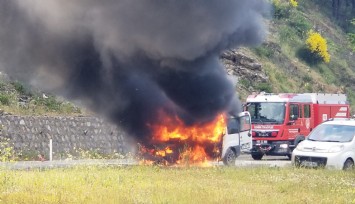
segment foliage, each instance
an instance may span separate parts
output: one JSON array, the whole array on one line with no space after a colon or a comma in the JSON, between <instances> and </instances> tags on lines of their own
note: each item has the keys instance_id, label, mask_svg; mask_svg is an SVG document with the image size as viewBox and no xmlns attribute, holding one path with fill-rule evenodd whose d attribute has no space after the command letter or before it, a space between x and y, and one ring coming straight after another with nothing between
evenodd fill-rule
<instances>
[{"instance_id":1,"label":"foliage","mask_svg":"<svg viewBox=\"0 0 355 204\"><path fill-rule=\"evenodd\" d=\"M46 97L38 96L38 95L33 98L33 102L34 106L43 107L44 107L47 112L69 113L81 113L80 109L79 109L75 107L71 104L66 102L63 102L59 100L54 96L51 95Z\"/></svg>"},{"instance_id":2,"label":"foliage","mask_svg":"<svg viewBox=\"0 0 355 204\"><path fill-rule=\"evenodd\" d=\"M11 145L10 140L6 138L2 138L1 140L0 138L0 161L3 162L7 162L14 161L16 157L15 155L15 151L14 150L13 145Z\"/></svg>"},{"instance_id":3,"label":"foliage","mask_svg":"<svg viewBox=\"0 0 355 204\"><path fill-rule=\"evenodd\" d=\"M355 33L349 33L348 32L347 37L350 43L351 48L353 51L354 53L355 51Z\"/></svg>"},{"instance_id":4,"label":"foliage","mask_svg":"<svg viewBox=\"0 0 355 204\"><path fill-rule=\"evenodd\" d=\"M25 94L26 91L24 86L19 82L18 81L14 81L13 83L12 81L12 84L17 92L20 94Z\"/></svg>"},{"instance_id":5,"label":"foliage","mask_svg":"<svg viewBox=\"0 0 355 204\"><path fill-rule=\"evenodd\" d=\"M262 91L269 93L272 93L273 92L273 88L272 87L269 83L263 82L256 84L256 87L255 88L259 91L261 92Z\"/></svg>"},{"instance_id":6,"label":"foliage","mask_svg":"<svg viewBox=\"0 0 355 204\"><path fill-rule=\"evenodd\" d=\"M241 79L239 80L239 84L240 84L246 88L248 88L252 85L250 81L247 79Z\"/></svg>"},{"instance_id":7,"label":"foliage","mask_svg":"<svg viewBox=\"0 0 355 204\"><path fill-rule=\"evenodd\" d=\"M346 89L345 87L345 92L347 96L349 103L352 104L351 109L352 111L352 115L355 114L355 104L354 106L355 102L355 91L353 91L353 89L349 87L347 87Z\"/></svg>"},{"instance_id":8,"label":"foliage","mask_svg":"<svg viewBox=\"0 0 355 204\"><path fill-rule=\"evenodd\" d=\"M260 45L262 46L259 46L253 49L257 55L261 57L265 57L269 58L273 56L274 52L273 51L270 47L264 45Z\"/></svg>"},{"instance_id":9,"label":"foliage","mask_svg":"<svg viewBox=\"0 0 355 204\"><path fill-rule=\"evenodd\" d=\"M307 36L307 32L312 28L312 26L308 19L302 14L300 12L296 12L295 14L291 16L289 21L288 22L289 26L294 29L297 34L300 38L304 38Z\"/></svg>"},{"instance_id":10,"label":"foliage","mask_svg":"<svg viewBox=\"0 0 355 204\"><path fill-rule=\"evenodd\" d=\"M274 16L276 19L287 18L291 15L289 14L291 13L289 4L287 4L283 2L280 1L282 0L273 0L272 2L274 10Z\"/></svg>"},{"instance_id":11,"label":"foliage","mask_svg":"<svg viewBox=\"0 0 355 204\"><path fill-rule=\"evenodd\" d=\"M306 44L308 48L312 53L316 53L318 55L322 58L324 62L329 63L330 59L330 55L328 52L326 39L322 37L319 33L312 31L310 31L308 35L309 36L307 40L306 39Z\"/></svg>"},{"instance_id":12,"label":"foliage","mask_svg":"<svg viewBox=\"0 0 355 204\"><path fill-rule=\"evenodd\" d=\"M5 94L1 94L0 92L0 103L3 105L9 106L11 103L10 96Z\"/></svg>"},{"instance_id":13,"label":"foliage","mask_svg":"<svg viewBox=\"0 0 355 204\"><path fill-rule=\"evenodd\" d=\"M291 0L287 1L283 0L272 0L272 4L274 9L274 17L277 19L285 18L289 18L291 15L294 8L298 7L298 1L296 0Z\"/></svg>"},{"instance_id":14,"label":"foliage","mask_svg":"<svg viewBox=\"0 0 355 204\"><path fill-rule=\"evenodd\" d=\"M290 0L290 5L293 7L297 7L298 5L298 4L297 0Z\"/></svg>"},{"instance_id":15,"label":"foliage","mask_svg":"<svg viewBox=\"0 0 355 204\"><path fill-rule=\"evenodd\" d=\"M353 29L352 28L353 32L351 32L347 33L347 38L350 43L350 46L354 53L355 51L355 18L351 20L350 23L350 24Z\"/></svg>"},{"instance_id":16,"label":"foliage","mask_svg":"<svg viewBox=\"0 0 355 204\"><path fill-rule=\"evenodd\" d=\"M37 103L43 105L49 109L47 110L51 110L58 111L60 108L61 103L56 100L54 96L49 96L48 98L38 97L37 99Z\"/></svg>"},{"instance_id":17,"label":"foliage","mask_svg":"<svg viewBox=\"0 0 355 204\"><path fill-rule=\"evenodd\" d=\"M279 36L280 40L281 44L287 43L286 44L296 41L297 36L295 31L292 27L288 26L282 26L280 27Z\"/></svg>"},{"instance_id":18,"label":"foliage","mask_svg":"<svg viewBox=\"0 0 355 204\"><path fill-rule=\"evenodd\" d=\"M308 65L313 66L318 64L322 62L324 60L316 53L311 52L307 47L300 47L296 52L297 57L301 59L307 63Z\"/></svg>"},{"instance_id":19,"label":"foliage","mask_svg":"<svg viewBox=\"0 0 355 204\"><path fill-rule=\"evenodd\" d=\"M56 115L60 114L69 115L82 115L82 112L80 108L66 101L58 99L58 98L52 95L46 97L39 91L28 89L18 81L0 80L0 108L5 112L17 115Z\"/></svg>"}]
</instances>

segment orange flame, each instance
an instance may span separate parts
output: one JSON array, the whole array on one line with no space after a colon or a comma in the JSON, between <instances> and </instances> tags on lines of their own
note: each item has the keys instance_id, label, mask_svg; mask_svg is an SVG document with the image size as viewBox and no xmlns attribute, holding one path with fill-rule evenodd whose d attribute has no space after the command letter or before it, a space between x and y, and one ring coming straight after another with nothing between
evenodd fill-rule
<instances>
[{"instance_id":1,"label":"orange flame","mask_svg":"<svg viewBox=\"0 0 355 204\"><path fill-rule=\"evenodd\" d=\"M152 144L160 144L165 143L167 144L166 148L159 150L152 150L146 149L143 151L150 153L156 157L164 157L178 153L178 158L174 161L178 164L197 164L200 166L204 166L212 159L209 155L216 153L219 153L219 149L215 147L221 140L225 130L226 124L226 114L219 114L213 121L207 123L188 126L177 116L169 116L161 110L158 115L158 121L163 121L158 124L148 124L152 131ZM173 144L178 142L180 149L177 149ZM181 147L181 143L185 143L185 146ZM207 146L211 146L215 146L212 148L207 148Z\"/></svg>"},{"instance_id":2,"label":"orange flame","mask_svg":"<svg viewBox=\"0 0 355 204\"><path fill-rule=\"evenodd\" d=\"M226 126L225 114L221 114L217 116L214 120L206 124L201 124L190 126L186 126L182 120L176 116L173 118L161 113L162 121L164 121L164 124L150 125L153 130L153 140L156 141L166 142L172 139L178 139L183 141L186 140L196 141L197 143L210 142L214 143L220 141L222 135Z\"/></svg>"}]
</instances>

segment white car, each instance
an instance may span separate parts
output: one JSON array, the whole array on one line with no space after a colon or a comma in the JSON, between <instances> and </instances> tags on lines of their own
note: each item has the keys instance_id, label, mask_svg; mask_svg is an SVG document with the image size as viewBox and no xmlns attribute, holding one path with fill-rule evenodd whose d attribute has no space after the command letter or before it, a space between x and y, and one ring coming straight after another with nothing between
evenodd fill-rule
<instances>
[{"instance_id":1,"label":"white car","mask_svg":"<svg viewBox=\"0 0 355 204\"><path fill-rule=\"evenodd\" d=\"M306 167L322 167L347 170L354 169L355 153L355 141L354 137L355 133L355 119L332 119L334 120L329 120L317 126L309 135L307 139L298 144L292 153L292 164L297 167L301 166Z\"/></svg>"}]
</instances>

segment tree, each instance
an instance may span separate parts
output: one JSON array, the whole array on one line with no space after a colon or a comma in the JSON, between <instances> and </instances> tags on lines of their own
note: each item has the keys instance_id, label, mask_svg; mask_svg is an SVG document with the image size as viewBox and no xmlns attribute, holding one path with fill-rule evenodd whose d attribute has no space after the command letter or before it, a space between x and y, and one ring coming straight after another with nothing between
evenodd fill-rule
<instances>
[{"instance_id":1,"label":"tree","mask_svg":"<svg viewBox=\"0 0 355 204\"><path fill-rule=\"evenodd\" d=\"M332 10L333 16L337 19L339 19L339 11L341 6L341 2L343 1L339 0L332 0Z\"/></svg>"},{"instance_id":2,"label":"tree","mask_svg":"<svg viewBox=\"0 0 355 204\"><path fill-rule=\"evenodd\" d=\"M351 7L352 12L354 15L355 11L355 0L332 0L332 12L334 17L338 20L340 19L340 14L342 13L342 9L343 1L345 1L345 9L349 7Z\"/></svg>"}]
</instances>

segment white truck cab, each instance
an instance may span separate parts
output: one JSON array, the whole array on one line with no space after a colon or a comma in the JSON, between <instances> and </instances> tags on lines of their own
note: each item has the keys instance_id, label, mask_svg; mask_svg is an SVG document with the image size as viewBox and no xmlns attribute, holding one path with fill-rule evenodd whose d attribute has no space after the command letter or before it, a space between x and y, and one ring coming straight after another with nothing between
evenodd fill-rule
<instances>
[{"instance_id":1,"label":"white truck cab","mask_svg":"<svg viewBox=\"0 0 355 204\"><path fill-rule=\"evenodd\" d=\"M223 138L222 147L222 152L221 157L225 165L234 165L237 157L242 153L249 153L252 147L251 123L251 118L249 112L242 112L236 117L232 116L228 118L227 125Z\"/></svg>"}]
</instances>

